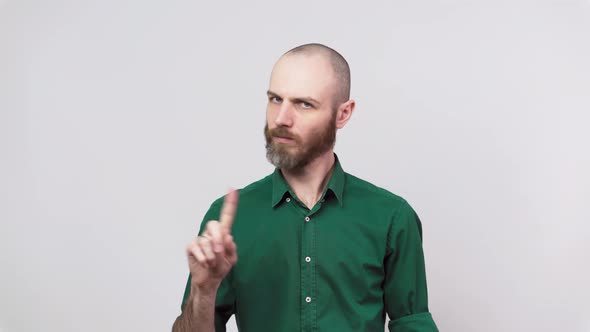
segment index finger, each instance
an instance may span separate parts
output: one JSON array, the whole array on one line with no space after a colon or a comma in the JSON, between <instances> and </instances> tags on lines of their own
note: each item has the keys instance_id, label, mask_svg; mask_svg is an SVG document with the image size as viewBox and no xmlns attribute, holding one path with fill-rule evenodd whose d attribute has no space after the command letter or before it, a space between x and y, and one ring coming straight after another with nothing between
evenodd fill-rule
<instances>
[{"instance_id":1,"label":"index finger","mask_svg":"<svg viewBox=\"0 0 590 332\"><path fill-rule=\"evenodd\" d=\"M220 218L219 220L221 225L228 230L231 230L236 212L237 208L238 196L238 190L233 189L228 192L229 193L225 196L223 205L221 209Z\"/></svg>"}]
</instances>

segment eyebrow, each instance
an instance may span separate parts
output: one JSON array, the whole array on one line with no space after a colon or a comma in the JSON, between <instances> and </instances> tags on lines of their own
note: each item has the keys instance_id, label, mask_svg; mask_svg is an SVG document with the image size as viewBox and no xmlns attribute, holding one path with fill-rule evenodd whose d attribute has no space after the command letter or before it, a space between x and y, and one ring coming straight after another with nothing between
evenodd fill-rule
<instances>
[{"instance_id":1,"label":"eyebrow","mask_svg":"<svg viewBox=\"0 0 590 332\"><path fill-rule=\"evenodd\" d=\"M292 102L305 102L309 103L314 104L317 106L321 105L321 103L315 99L311 97L296 97L289 100ZM280 95L270 90L267 91L267 96L272 97L279 97L283 98Z\"/></svg>"}]
</instances>

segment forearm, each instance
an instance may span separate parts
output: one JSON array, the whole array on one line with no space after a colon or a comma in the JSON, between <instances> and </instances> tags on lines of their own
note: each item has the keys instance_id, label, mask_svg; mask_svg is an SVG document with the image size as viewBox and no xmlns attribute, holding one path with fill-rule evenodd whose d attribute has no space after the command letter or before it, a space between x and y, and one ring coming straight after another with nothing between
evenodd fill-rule
<instances>
[{"instance_id":1,"label":"forearm","mask_svg":"<svg viewBox=\"0 0 590 332\"><path fill-rule=\"evenodd\" d=\"M214 316L217 288L199 289L196 287L191 287L191 291L189 297L181 314L176 320L173 325L172 332L215 332Z\"/></svg>"}]
</instances>

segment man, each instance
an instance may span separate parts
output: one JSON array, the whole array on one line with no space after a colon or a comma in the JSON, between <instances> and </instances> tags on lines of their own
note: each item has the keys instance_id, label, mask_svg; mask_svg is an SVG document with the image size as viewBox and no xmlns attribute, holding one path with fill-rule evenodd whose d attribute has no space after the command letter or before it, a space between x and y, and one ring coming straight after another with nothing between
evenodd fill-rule
<instances>
[{"instance_id":1,"label":"man","mask_svg":"<svg viewBox=\"0 0 590 332\"><path fill-rule=\"evenodd\" d=\"M206 214L198 237L187 248L190 273L182 306L182 313L174 323L173 331L224 331L227 320L235 313L239 330L248 332L329 331L384 331L385 313L390 316L389 330L393 332L432 332L438 330L428 310L426 282L421 237L421 224L416 214L404 199L344 172L333 150L337 130L344 127L354 111L355 102L350 99L350 72L346 60L334 50L319 44L306 44L293 49L283 55L274 66L270 80L265 131L267 158L276 168L274 173L240 190L240 201L238 209L238 194L235 190L215 201Z\"/></svg>"}]
</instances>

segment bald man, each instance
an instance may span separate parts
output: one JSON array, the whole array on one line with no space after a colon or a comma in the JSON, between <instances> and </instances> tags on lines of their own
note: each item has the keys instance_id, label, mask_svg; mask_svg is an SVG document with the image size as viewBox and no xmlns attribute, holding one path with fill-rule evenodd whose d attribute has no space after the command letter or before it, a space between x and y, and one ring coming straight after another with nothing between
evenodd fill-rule
<instances>
[{"instance_id":1,"label":"bald man","mask_svg":"<svg viewBox=\"0 0 590 332\"><path fill-rule=\"evenodd\" d=\"M182 312L175 322L172 331L226 331L226 322L235 313L238 330L247 332L334 331L383 331L386 313L390 319L388 327L391 332L438 332L428 307L421 224L415 212L403 198L345 172L334 152L336 131L346 125L355 109L355 102L350 97L350 71L346 60L335 50L320 44L306 44L287 51L275 64L270 78L265 129L267 158L276 168L273 173L237 191L232 191L212 204L205 216L198 236L186 249L190 273L181 307Z\"/></svg>"}]
</instances>

